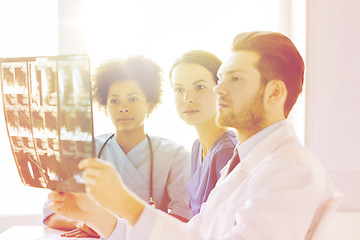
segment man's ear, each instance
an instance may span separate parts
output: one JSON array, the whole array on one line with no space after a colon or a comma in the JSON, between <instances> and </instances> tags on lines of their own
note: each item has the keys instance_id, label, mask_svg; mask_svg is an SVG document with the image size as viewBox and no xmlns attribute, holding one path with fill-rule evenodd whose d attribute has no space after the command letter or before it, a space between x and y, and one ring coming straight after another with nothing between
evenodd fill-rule
<instances>
[{"instance_id":1,"label":"man's ear","mask_svg":"<svg viewBox=\"0 0 360 240\"><path fill-rule=\"evenodd\" d=\"M287 91L286 86L284 82L280 80L272 80L268 82L265 88L264 97L265 95L265 102L269 104L274 104L280 102L278 101L283 101L285 102L287 94Z\"/></svg>"}]
</instances>

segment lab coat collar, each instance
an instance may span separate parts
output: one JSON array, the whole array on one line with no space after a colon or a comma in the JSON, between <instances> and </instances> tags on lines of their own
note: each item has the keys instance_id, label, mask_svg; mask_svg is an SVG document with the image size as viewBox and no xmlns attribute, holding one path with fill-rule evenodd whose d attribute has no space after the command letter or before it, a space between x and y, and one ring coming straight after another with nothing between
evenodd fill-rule
<instances>
[{"instance_id":1,"label":"lab coat collar","mask_svg":"<svg viewBox=\"0 0 360 240\"><path fill-rule=\"evenodd\" d=\"M237 148L237 149L239 156L240 159L245 159L247 155L251 152L256 145L260 142L268 135L274 131L279 127L285 123L286 123L286 120L282 120L280 121L275 123L269 126L252 136L242 143L238 143Z\"/></svg>"},{"instance_id":2,"label":"lab coat collar","mask_svg":"<svg viewBox=\"0 0 360 240\"><path fill-rule=\"evenodd\" d=\"M234 168L233 172L237 171L241 168L244 172L250 173L261 161L265 161L270 154L285 142L291 139L296 138L295 131L291 123L290 124L287 120L283 120L285 121L272 131L267 133L261 140L257 142L243 159L240 154L240 163ZM238 152L242 152L242 144L237 147Z\"/></svg>"}]
</instances>

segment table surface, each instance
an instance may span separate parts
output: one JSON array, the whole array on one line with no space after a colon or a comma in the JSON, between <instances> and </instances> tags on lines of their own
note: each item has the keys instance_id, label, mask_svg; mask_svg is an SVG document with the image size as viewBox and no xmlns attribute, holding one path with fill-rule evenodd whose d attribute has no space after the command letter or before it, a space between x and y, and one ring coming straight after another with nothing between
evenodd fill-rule
<instances>
[{"instance_id":1,"label":"table surface","mask_svg":"<svg viewBox=\"0 0 360 240\"><path fill-rule=\"evenodd\" d=\"M327 233L324 239L329 240L360 240L360 212L336 212L335 217L330 225ZM66 240L74 240L77 238L64 238L59 236L63 231L53 229L42 226L14 226L3 232L0 235L0 240ZM80 240L96 240L93 238L83 238Z\"/></svg>"},{"instance_id":2,"label":"table surface","mask_svg":"<svg viewBox=\"0 0 360 240\"><path fill-rule=\"evenodd\" d=\"M44 226L14 226L0 234L0 240L73 240L75 239L80 240L77 238L68 238L60 237L60 234L64 232L64 231L52 229ZM95 238L81 238L81 240L95 240Z\"/></svg>"}]
</instances>

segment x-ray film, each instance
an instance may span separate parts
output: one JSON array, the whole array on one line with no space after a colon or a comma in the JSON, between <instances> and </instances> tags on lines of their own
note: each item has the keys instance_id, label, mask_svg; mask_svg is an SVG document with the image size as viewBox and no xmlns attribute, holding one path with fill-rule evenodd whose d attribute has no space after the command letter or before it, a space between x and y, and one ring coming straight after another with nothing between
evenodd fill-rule
<instances>
[{"instance_id":1,"label":"x-ray film","mask_svg":"<svg viewBox=\"0 0 360 240\"><path fill-rule=\"evenodd\" d=\"M40 188L46 188L63 192L83 192L85 188L78 165L82 159L94 156L95 149L94 143L89 56L76 56L39 57L23 58L6 58L0 59L1 69L1 84L4 113L8 135L13 154L20 177L23 183L28 186Z\"/></svg>"}]
</instances>

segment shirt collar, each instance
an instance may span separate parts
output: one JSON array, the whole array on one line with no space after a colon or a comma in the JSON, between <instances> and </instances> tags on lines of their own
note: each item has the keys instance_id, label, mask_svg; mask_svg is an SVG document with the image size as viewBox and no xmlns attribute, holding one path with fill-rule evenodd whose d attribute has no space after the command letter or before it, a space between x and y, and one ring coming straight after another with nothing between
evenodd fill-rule
<instances>
[{"instance_id":1,"label":"shirt collar","mask_svg":"<svg viewBox=\"0 0 360 240\"><path fill-rule=\"evenodd\" d=\"M257 144L268 135L276 129L285 123L286 123L286 119L284 119L267 127L249 138L242 143L238 143L236 148L238 152L239 156L240 159L244 159Z\"/></svg>"}]
</instances>

